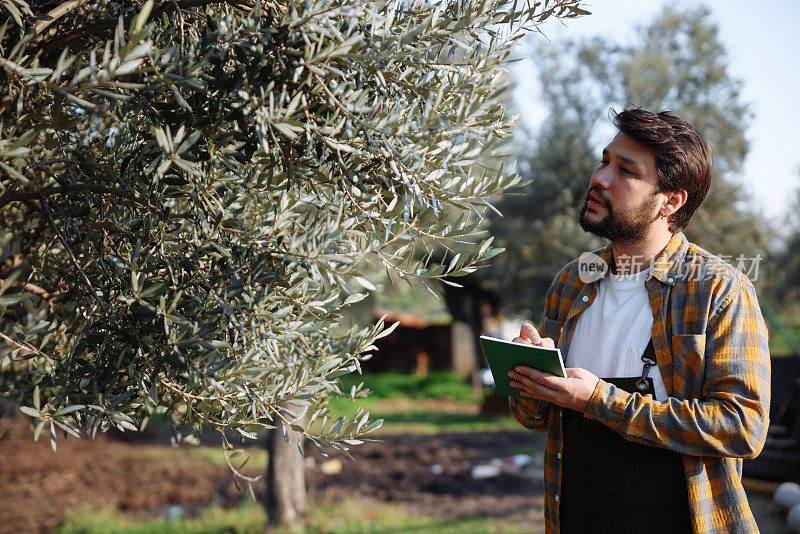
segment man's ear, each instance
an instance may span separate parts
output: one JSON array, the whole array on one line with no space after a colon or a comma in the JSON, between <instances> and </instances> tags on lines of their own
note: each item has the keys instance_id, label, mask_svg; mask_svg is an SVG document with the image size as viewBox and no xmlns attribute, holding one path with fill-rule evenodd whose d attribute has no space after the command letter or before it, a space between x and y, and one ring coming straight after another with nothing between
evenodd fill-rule
<instances>
[{"instance_id":1,"label":"man's ear","mask_svg":"<svg viewBox=\"0 0 800 534\"><path fill-rule=\"evenodd\" d=\"M688 194L686 190L682 189L666 193L668 197L663 209L667 211L666 215L669 216L675 213L685 204L688 199Z\"/></svg>"}]
</instances>

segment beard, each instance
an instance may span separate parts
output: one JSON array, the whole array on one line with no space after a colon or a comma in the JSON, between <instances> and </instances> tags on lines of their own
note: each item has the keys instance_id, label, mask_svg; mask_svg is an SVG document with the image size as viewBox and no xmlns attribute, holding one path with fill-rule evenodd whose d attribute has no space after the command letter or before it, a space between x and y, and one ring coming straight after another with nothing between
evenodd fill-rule
<instances>
[{"instance_id":1,"label":"beard","mask_svg":"<svg viewBox=\"0 0 800 534\"><path fill-rule=\"evenodd\" d=\"M584 230L600 237L608 239L613 242L622 243L633 243L643 241L651 224L658 219L658 214L653 215L659 199L654 194L645 199L641 204L630 210L623 212L615 212L610 200L596 187L593 192L604 202L608 214L600 220L591 220L587 216L589 194L588 192L579 216L579 223Z\"/></svg>"}]
</instances>

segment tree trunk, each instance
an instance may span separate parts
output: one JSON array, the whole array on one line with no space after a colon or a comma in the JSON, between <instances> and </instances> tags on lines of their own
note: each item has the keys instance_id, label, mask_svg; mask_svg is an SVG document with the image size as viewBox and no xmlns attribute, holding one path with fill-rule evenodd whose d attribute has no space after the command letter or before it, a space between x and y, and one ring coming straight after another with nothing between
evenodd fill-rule
<instances>
[{"instance_id":1,"label":"tree trunk","mask_svg":"<svg viewBox=\"0 0 800 534\"><path fill-rule=\"evenodd\" d=\"M291 443L287 443L284 438L283 422L279 422L275 429L268 432L267 439L268 462L266 482L267 486L265 507L267 514L267 533L277 526L288 525L293 526L298 524L305 518L307 511L307 501L303 459L297 445L298 440L302 443L302 435L289 429Z\"/></svg>"},{"instance_id":2,"label":"tree trunk","mask_svg":"<svg viewBox=\"0 0 800 534\"><path fill-rule=\"evenodd\" d=\"M464 287L458 288L442 284L442 292L449 311L454 320L459 320L468 324L472 328L473 342L475 349L475 368L472 374L473 382L480 392L480 384L478 378L480 369L484 366L484 359L479 338L482 333L483 320L481 312L481 304L489 304L492 309L496 309L498 300L495 295L482 288L479 281L476 277L469 275L452 280L455 280Z\"/></svg>"}]
</instances>

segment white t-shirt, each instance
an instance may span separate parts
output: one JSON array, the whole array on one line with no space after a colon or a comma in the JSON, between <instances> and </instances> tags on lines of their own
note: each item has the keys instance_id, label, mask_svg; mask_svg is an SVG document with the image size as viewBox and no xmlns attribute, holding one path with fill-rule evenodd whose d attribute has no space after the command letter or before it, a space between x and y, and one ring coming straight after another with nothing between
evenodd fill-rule
<instances>
[{"instance_id":1,"label":"white t-shirt","mask_svg":"<svg viewBox=\"0 0 800 534\"><path fill-rule=\"evenodd\" d=\"M569 367L582 367L602 378L615 377L640 377L644 366L641 357L652 335L653 316L647 291L644 284L650 272L649 268L637 273L622 275L608 274L598 282L597 294L591 305L581 313L575 328L565 363ZM648 376L653 379L656 400L662 401L667 399L667 393L658 366L652 366Z\"/></svg>"}]
</instances>

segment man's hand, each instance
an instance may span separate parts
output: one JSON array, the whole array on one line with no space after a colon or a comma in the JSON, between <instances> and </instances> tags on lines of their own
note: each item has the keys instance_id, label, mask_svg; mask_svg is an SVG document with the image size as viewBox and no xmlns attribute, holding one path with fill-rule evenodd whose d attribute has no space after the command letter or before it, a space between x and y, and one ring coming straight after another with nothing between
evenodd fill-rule
<instances>
[{"instance_id":1,"label":"man's hand","mask_svg":"<svg viewBox=\"0 0 800 534\"><path fill-rule=\"evenodd\" d=\"M548 401L563 407L572 409L580 412L584 412L597 384L599 378L591 372L581 368L566 368L566 379L525 366L517 366L515 370L509 371L510 385L521 390L521 396Z\"/></svg>"},{"instance_id":2,"label":"man's hand","mask_svg":"<svg viewBox=\"0 0 800 534\"><path fill-rule=\"evenodd\" d=\"M538 346L549 348L555 348L554 340L550 338L542 338L531 323L523 323L520 332L520 336L511 340L514 342L523 343L527 343Z\"/></svg>"},{"instance_id":3,"label":"man's hand","mask_svg":"<svg viewBox=\"0 0 800 534\"><path fill-rule=\"evenodd\" d=\"M559 377L525 366L518 366L515 370L509 371L510 385L520 389L523 397L545 400L566 408L570 408L580 412L584 412L599 379L596 375L582 368L566 368L566 378ZM529 343L537 346L555 348L555 342L550 338L542 338L531 323L523 323L519 336L511 341L522 343Z\"/></svg>"}]
</instances>

